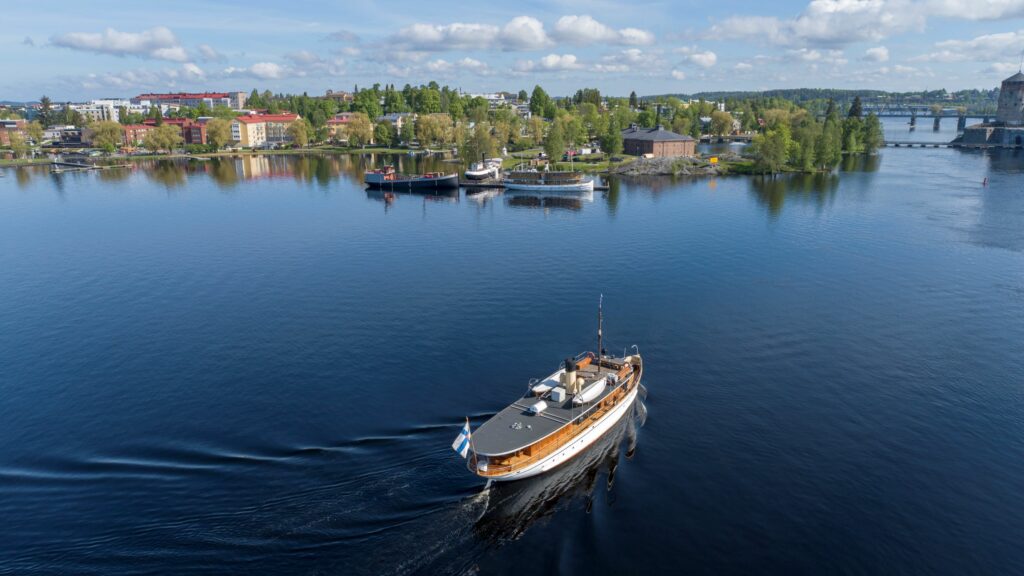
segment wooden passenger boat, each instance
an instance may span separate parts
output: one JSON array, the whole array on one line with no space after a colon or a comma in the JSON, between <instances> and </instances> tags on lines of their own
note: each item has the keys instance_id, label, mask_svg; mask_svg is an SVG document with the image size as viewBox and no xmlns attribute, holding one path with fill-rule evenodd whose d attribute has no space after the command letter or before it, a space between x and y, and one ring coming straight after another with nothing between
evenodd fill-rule
<instances>
[{"instance_id":1,"label":"wooden passenger boat","mask_svg":"<svg viewBox=\"0 0 1024 576\"><path fill-rule=\"evenodd\" d=\"M540 171L521 166L507 174L503 181L504 186L506 190L514 190L540 192L592 192L594 188L593 179L577 172L550 171Z\"/></svg>"},{"instance_id":2,"label":"wooden passenger boat","mask_svg":"<svg viewBox=\"0 0 1024 576\"><path fill-rule=\"evenodd\" d=\"M471 471L482 477L498 481L516 480L542 474L570 460L604 435L630 411L637 396L643 372L643 363L638 350L635 354L618 357L598 353L586 352L565 360L560 368L540 381L531 381L526 394L502 410L470 434L467 426L453 448L459 450L460 439L465 438L468 444L468 465ZM600 311L597 350L601 350Z\"/></svg>"},{"instance_id":3,"label":"wooden passenger boat","mask_svg":"<svg viewBox=\"0 0 1024 576\"><path fill-rule=\"evenodd\" d=\"M459 185L457 173L430 172L420 175L410 175L398 174L393 166L386 166L380 169L369 170L364 173L364 182L370 188L394 191L424 191L448 189L457 189Z\"/></svg>"}]
</instances>

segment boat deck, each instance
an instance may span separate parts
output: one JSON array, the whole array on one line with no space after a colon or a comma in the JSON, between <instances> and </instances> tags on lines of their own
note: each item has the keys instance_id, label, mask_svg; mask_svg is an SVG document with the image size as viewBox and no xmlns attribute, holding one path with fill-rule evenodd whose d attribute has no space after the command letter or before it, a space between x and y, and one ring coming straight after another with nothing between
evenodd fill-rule
<instances>
[{"instance_id":1,"label":"boat deck","mask_svg":"<svg viewBox=\"0 0 1024 576\"><path fill-rule=\"evenodd\" d=\"M472 433L473 449L479 455L494 456L512 453L536 443L560 430L573 421L581 418L599 407L602 400L629 381L625 377L613 386L608 386L593 400L582 405L573 405L571 396L559 404L549 397L544 399L548 407L539 414L530 413L529 408L541 399L530 392L499 412ZM584 378L584 387L610 374L616 374L617 370L604 366L599 368L592 364L583 367L576 372L578 376ZM560 370L540 383L558 386L557 380ZM604 357L603 363L623 364L625 359Z\"/></svg>"}]
</instances>

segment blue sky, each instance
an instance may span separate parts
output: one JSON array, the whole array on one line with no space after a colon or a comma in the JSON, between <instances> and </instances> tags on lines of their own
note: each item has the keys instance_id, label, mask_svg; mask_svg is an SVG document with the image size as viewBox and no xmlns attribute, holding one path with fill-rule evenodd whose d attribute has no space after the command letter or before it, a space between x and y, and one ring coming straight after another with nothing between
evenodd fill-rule
<instances>
[{"instance_id":1,"label":"blue sky","mask_svg":"<svg viewBox=\"0 0 1024 576\"><path fill-rule=\"evenodd\" d=\"M611 95L643 94L798 87L874 88L896 90L990 88L1018 69L1024 44L1024 0L804 0L777 2L661 2L604 0L485 2L442 0L268 2L260 0L242 2L180 0L166 3L50 0L44 3L15 2L5 8L5 25L0 33L0 100L28 100L46 94L59 101L109 96L131 96L143 91L264 89L315 94L378 82L402 85L433 80L472 92L527 89L538 83L554 94L568 94L581 87L596 87Z\"/></svg>"}]
</instances>

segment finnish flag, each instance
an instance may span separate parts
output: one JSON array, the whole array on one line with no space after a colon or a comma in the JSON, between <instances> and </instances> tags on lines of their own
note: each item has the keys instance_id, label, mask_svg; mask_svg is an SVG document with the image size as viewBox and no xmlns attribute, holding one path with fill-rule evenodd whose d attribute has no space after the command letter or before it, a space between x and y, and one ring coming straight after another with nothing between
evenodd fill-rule
<instances>
[{"instance_id":1,"label":"finnish flag","mask_svg":"<svg viewBox=\"0 0 1024 576\"><path fill-rule=\"evenodd\" d=\"M452 445L452 449L458 453L464 458L466 458L470 447L470 441L471 435L468 418L464 426L455 440Z\"/></svg>"}]
</instances>

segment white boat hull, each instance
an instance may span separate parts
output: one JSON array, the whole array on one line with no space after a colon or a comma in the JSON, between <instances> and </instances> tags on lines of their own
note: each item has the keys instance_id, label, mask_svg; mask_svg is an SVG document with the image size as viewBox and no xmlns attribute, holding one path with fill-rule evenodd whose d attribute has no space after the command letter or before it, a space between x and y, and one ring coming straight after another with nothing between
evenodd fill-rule
<instances>
[{"instance_id":1,"label":"white boat hull","mask_svg":"<svg viewBox=\"0 0 1024 576\"><path fill-rule=\"evenodd\" d=\"M559 450L531 465L504 475L487 477L496 481L509 481L527 478L544 473L570 460L604 435L626 414L631 410L639 389L639 380L626 398L602 418Z\"/></svg>"},{"instance_id":2,"label":"white boat hull","mask_svg":"<svg viewBox=\"0 0 1024 576\"><path fill-rule=\"evenodd\" d=\"M535 192L592 192L594 188L593 180L589 180L581 182L569 184L533 184L515 183L507 180L503 183L505 189L513 191L517 190Z\"/></svg>"}]
</instances>

